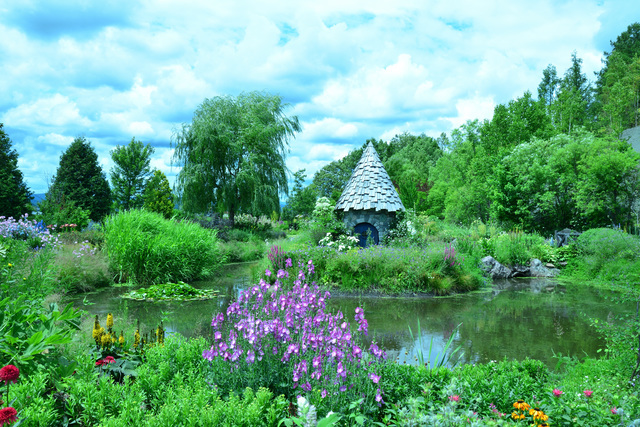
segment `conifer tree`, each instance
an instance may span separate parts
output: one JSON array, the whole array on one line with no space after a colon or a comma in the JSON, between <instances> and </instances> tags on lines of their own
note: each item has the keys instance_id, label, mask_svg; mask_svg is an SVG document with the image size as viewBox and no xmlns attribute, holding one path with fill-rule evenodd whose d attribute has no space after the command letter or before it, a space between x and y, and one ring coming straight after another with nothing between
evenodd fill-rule
<instances>
[{"instance_id":1,"label":"conifer tree","mask_svg":"<svg viewBox=\"0 0 640 427\"><path fill-rule=\"evenodd\" d=\"M45 215L58 211L64 211L67 204L72 203L77 208L88 211L90 220L100 221L109 213L111 204L111 192L104 173L98 162L98 157L90 142L83 137L77 137L62 155L59 166L42 206L42 210Z\"/></svg>"},{"instance_id":2,"label":"conifer tree","mask_svg":"<svg viewBox=\"0 0 640 427\"><path fill-rule=\"evenodd\" d=\"M144 192L144 208L148 210L162 214L167 219L171 217L173 213L174 205L173 195L170 186L169 182L165 174L159 170L155 170L153 175L147 182Z\"/></svg>"},{"instance_id":3,"label":"conifer tree","mask_svg":"<svg viewBox=\"0 0 640 427\"><path fill-rule=\"evenodd\" d=\"M3 129L3 124L0 122L0 184L0 216L11 217L15 218L31 211L31 200L32 194L24 182L22 173L18 168L18 154L16 150L11 148L12 144L10 139Z\"/></svg>"}]
</instances>

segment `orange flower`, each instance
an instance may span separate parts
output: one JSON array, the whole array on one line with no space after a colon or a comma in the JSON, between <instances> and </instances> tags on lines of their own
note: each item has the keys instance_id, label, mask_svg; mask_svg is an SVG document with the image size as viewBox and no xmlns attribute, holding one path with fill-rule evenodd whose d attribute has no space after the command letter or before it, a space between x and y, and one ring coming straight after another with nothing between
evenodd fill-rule
<instances>
[{"instance_id":1,"label":"orange flower","mask_svg":"<svg viewBox=\"0 0 640 427\"><path fill-rule=\"evenodd\" d=\"M514 408L519 409L517 410L525 411L529 409L530 407L530 405L529 405L521 399L520 399L513 404Z\"/></svg>"}]
</instances>

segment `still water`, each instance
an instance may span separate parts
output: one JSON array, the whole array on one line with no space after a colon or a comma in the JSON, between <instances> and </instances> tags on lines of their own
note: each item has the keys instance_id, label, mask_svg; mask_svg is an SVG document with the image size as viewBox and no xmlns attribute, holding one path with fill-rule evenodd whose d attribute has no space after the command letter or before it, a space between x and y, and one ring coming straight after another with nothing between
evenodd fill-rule
<instances>
[{"instance_id":1,"label":"still water","mask_svg":"<svg viewBox=\"0 0 640 427\"><path fill-rule=\"evenodd\" d=\"M421 347L426 361L431 347L431 363L444 347L449 337L454 336L452 348L461 347L461 363L481 363L493 360L534 358L544 361L551 369L557 363L553 353L582 357L586 355L595 356L604 343L590 325L590 319L596 318L602 321L613 321L617 315L633 310L632 306L611 303L605 292L579 286L562 286L549 279L514 279L496 282L476 292L446 297L333 296L328 304L332 310L341 310L347 318L353 319L355 307L362 306L369 324L369 340L375 338L390 358L396 359L401 363L416 363L417 352ZM163 319L167 332L178 332L186 336L208 336L212 315L226 308L237 296L239 292L252 284L251 277L253 264L227 265L215 280L196 283L197 287L219 289L225 296L215 300L183 302L141 302L121 299L120 295L129 289L109 288L71 300L76 306L105 319L108 311L133 323L140 319L143 331L151 330ZM414 340L409 333L409 327L413 332Z\"/></svg>"}]
</instances>

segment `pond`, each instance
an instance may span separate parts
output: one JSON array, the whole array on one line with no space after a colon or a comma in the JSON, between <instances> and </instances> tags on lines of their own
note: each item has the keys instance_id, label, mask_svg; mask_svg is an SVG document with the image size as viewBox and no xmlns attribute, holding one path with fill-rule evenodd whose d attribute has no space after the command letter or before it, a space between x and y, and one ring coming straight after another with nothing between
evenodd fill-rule
<instances>
[{"instance_id":1,"label":"pond","mask_svg":"<svg viewBox=\"0 0 640 427\"><path fill-rule=\"evenodd\" d=\"M595 357L604 344L590 324L590 317L609 322L618 315L632 310L631 305L615 304L606 299L605 292L586 287L560 285L549 279L514 279L499 281L476 292L445 297L332 296L328 305L334 310L341 310L352 322L355 308L362 305L369 324L369 339L375 338L390 358L396 359L401 363L416 363L418 352L421 347L426 362L430 347L432 363L453 333L453 348L460 347L462 354L461 363L484 363L493 360L511 359L522 360L528 357L543 361L552 369L556 363L555 354L583 357L587 355ZM196 287L218 289L225 296L214 300L182 302L143 302L120 299L126 288L110 288L71 299L75 306L105 319L108 311L128 320L133 324L140 319L142 332L153 330L162 319L167 332L178 332L188 337L208 336L212 315L226 308L237 296L239 292L252 284L251 277L255 264L226 265L215 280L196 283ZM409 326L413 332L414 340L410 335Z\"/></svg>"}]
</instances>

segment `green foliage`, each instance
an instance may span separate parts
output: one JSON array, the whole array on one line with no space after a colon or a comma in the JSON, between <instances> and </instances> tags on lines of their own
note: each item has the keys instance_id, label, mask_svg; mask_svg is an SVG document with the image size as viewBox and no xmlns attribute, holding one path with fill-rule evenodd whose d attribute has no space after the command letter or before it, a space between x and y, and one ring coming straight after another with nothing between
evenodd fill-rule
<instances>
[{"instance_id":1,"label":"green foliage","mask_svg":"<svg viewBox=\"0 0 640 427\"><path fill-rule=\"evenodd\" d=\"M77 293L90 291L111 285L113 281L109 271L108 260L105 253L87 240L83 242L68 243L58 250L55 256L55 263L57 270L56 280L59 288L68 293Z\"/></svg>"},{"instance_id":2,"label":"green foliage","mask_svg":"<svg viewBox=\"0 0 640 427\"><path fill-rule=\"evenodd\" d=\"M230 240L226 242L221 241L219 244L219 250L227 263L238 262L255 261L260 259L267 253L267 247L263 240L248 237L240 239L232 238L237 236L232 236L237 233L230 233ZM239 230L231 230L234 231L241 231Z\"/></svg>"},{"instance_id":3,"label":"green foliage","mask_svg":"<svg viewBox=\"0 0 640 427\"><path fill-rule=\"evenodd\" d=\"M600 125L609 133L618 136L625 129L637 126L640 113L640 23L636 22L628 26L626 30L619 35L616 40L611 42L612 52L604 52L605 59L604 66L598 74L596 85L597 98L599 102L601 121Z\"/></svg>"},{"instance_id":4,"label":"green foliage","mask_svg":"<svg viewBox=\"0 0 640 427\"><path fill-rule=\"evenodd\" d=\"M628 234L621 230L602 228L588 230L578 237L575 248L579 256L573 259L567 268L566 275L588 281L629 283L636 284L640 283L640 237Z\"/></svg>"},{"instance_id":5,"label":"green foliage","mask_svg":"<svg viewBox=\"0 0 640 427\"><path fill-rule=\"evenodd\" d=\"M173 193L172 193L169 182L165 174L159 170L155 170L152 177L148 180L144 189L143 198L143 205L146 210L162 214L167 220L173 215L174 205Z\"/></svg>"},{"instance_id":6,"label":"green foliage","mask_svg":"<svg viewBox=\"0 0 640 427\"><path fill-rule=\"evenodd\" d=\"M241 394L232 394L225 396L215 387L205 382L206 361L200 356L205 344L203 339L187 340L179 336L167 337L165 345L149 348L146 353L146 361L138 367L137 381L126 380L121 383L113 381L109 375L101 375L95 367L95 359L87 354L80 354L75 374L58 379L56 371L40 371L22 380L11 389L16 398L14 405L28 425L41 426L82 424L87 425L115 426L132 425L154 427L231 425L236 426L276 426L286 413L287 403L282 397L275 397L268 389L246 390Z\"/></svg>"},{"instance_id":7,"label":"green foliage","mask_svg":"<svg viewBox=\"0 0 640 427\"><path fill-rule=\"evenodd\" d=\"M304 216L310 215L314 208L316 197L315 186L313 185L302 187L306 177L304 168L294 173L294 184L293 189L287 201L287 205L283 209L282 218L289 221L299 215Z\"/></svg>"},{"instance_id":8,"label":"green foliage","mask_svg":"<svg viewBox=\"0 0 640 427\"><path fill-rule=\"evenodd\" d=\"M347 291L376 291L384 293L421 292L443 295L452 293L477 289L482 281L477 259L460 254L454 254L452 259L448 259L443 243L429 245L427 248L389 248L374 246L364 249L341 252L325 247L295 250L287 253L292 259L294 266L298 262L313 259L318 282Z\"/></svg>"},{"instance_id":9,"label":"green foliage","mask_svg":"<svg viewBox=\"0 0 640 427\"><path fill-rule=\"evenodd\" d=\"M31 211L31 203L32 193L24 182L22 173L18 168L18 154L15 149L11 149L12 143L10 139L3 129L3 124L0 122L0 181L3 185L0 185L0 216L11 217L17 218Z\"/></svg>"},{"instance_id":10,"label":"green foliage","mask_svg":"<svg viewBox=\"0 0 640 427\"><path fill-rule=\"evenodd\" d=\"M116 210L126 210L134 208L141 208L143 205L143 199L142 195L147 179L151 176L150 164L151 156L154 152L154 148L149 144L145 146L139 141L132 138L131 142L126 146L117 146L111 153L111 157L114 163L114 166L111 172L111 180L114 203Z\"/></svg>"},{"instance_id":11,"label":"green foliage","mask_svg":"<svg viewBox=\"0 0 640 427\"><path fill-rule=\"evenodd\" d=\"M210 299L222 296L217 290L205 289L198 289L183 282L176 283L165 283L151 286L147 288L141 288L122 295L122 298L144 301L182 301L203 300Z\"/></svg>"},{"instance_id":12,"label":"green foliage","mask_svg":"<svg viewBox=\"0 0 640 427\"><path fill-rule=\"evenodd\" d=\"M242 93L236 97L229 96L206 99L196 110L191 124L183 124L182 129L174 135L175 149L175 160L183 167L176 179L184 209L191 212L228 211L232 223L237 212L249 212L256 215L280 211L278 193L287 191L287 182L285 158L289 139L301 130L298 118L285 116L284 110L287 106L279 95L272 95L262 92Z\"/></svg>"},{"instance_id":13,"label":"green foliage","mask_svg":"<svg viewBox=\"0 0 640 427\"><path fill-rule=\"evenodd\" d=\"M4 364L14 364L27 374L32 373L39 369L45 368L55 362L53 350L59 345L71 342L72 331L78 328L77 320L81 314L69 304L61 311L55 303L50 303L46 309L42 305L42 300L28 300L25 294L15 298L7 297L0 300L0 357Z\"/></svg>"},{"instance_id":14,"label":"green foliage","mask_svg":"<svg viewBox=\"0 0 640 427\"><path fill-rule=\"evenodd\" d=\"M77 137L61 156L59 166L44 200L41 205L41 210L46 222L53 224L56 219L56 212L67 210L71 211L67 204L73 203L75 207L88 211L90 219L94 221L100 221L109 213L111 206L111 192L104 173L99 165L97 155L90 143L83 137ZM72 221L66 220L62 223L68 223Z\"/></svg>"},{"instance_id":15,"label":"green foliage","mask_svg":"<svg viewBox=\"0 0 640 427\"><path fill-rule=\"evenodd\" d=\"M164 219L160 214L145 211L134 210L115 214L105 220L105 246L111 267L120 281L131 281L142 284L153 284L180 281L189 281L208 276L214 272L223 261L217 246L218 242L215 230L202 229L199 225L185 221L179 222Z\"/></svg>"},{"instance_id":16,"label":"green foliage","mask_svg":"<svg viewBox=\"0 0 640 427\"><path fill-rule=\"evenodd\" d=\"M534 234L526 234L519 230L516 230L511 232L499 234L483 242L483 246L486 250L488 254L492 255L496 260L502 264L510 266L517 265L529 265L530 260L540 253L545 253L538 247L547 246L549 245L541 236Z\"/></svg>"}]
</instances>

